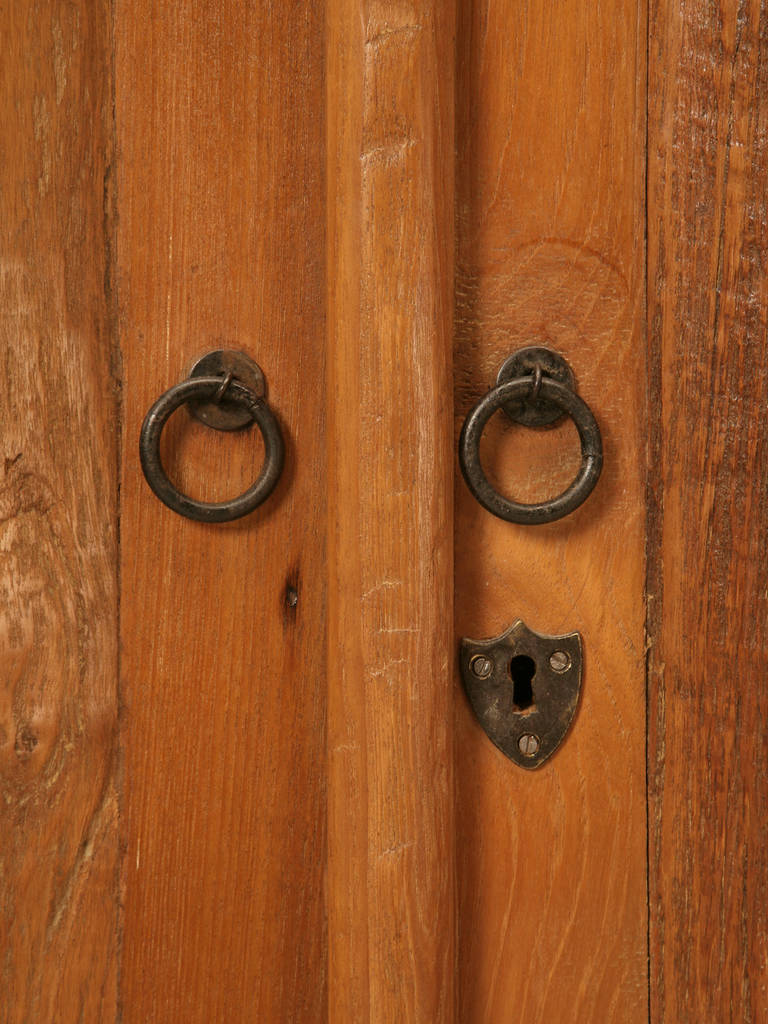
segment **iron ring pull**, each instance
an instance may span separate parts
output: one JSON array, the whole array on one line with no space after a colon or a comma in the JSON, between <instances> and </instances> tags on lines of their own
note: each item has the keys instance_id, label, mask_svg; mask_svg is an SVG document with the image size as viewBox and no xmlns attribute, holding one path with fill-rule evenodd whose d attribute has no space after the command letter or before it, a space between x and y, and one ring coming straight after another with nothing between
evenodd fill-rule
<instances>
[{"instance_id":1,"label":"iron ring pull","mask_svg":"<svg viewBox=\"0 0 768 1024\"><path fill-rule=\"evenodd\" d=\"M600 475L603 457L600 430L589 407L572 388L544 374L537 372L531 375L519 377L495 386L475 405L466 418L459 440L459 460L463 476L472 494L483 507L496 516L509 522L526 525L551 523L571 513L583 503L595 487ZM575 479L565 491L548 501L526 504L507 499L497 492L487 479L479 458L479 445L484 428L492 415L507 403L524 401L533 395L553 404L571 417L579 433L581 448L581 466Z\"/></svg>"},{"instance_id":2,"label":"iron ring pull","mask_svg":"<svg viewBox=\"0 0 768 1024\"><path fill-rule=\"evenodd\" d=\"M199 522L214 523L228 522L247 515L264 502L276 487L284 466L284 443L277 421L265 401L236 379L227 380L219 376L200 376L189 378L169 389L152 406L145 417L141 430L139 447L142 470L151 489L165 505L182 516ZM169 479L162 464L159 452L161 434L168 419L180 406L190 401L215 400L221 396L226 381L227 400L233 401L247 409L260 430L264 441L265 455L261 471L252 486L239 496L224 502L208 503L195 500L179 491Z\"/></svg>"}]
</instances>

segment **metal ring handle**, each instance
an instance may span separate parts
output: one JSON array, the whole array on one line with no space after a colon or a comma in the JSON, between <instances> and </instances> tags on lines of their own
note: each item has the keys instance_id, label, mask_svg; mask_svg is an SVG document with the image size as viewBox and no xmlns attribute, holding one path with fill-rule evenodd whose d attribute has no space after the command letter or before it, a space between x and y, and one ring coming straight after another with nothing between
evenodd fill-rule
<instances>
[{"instance_id":1,"label":"metal ring handle","mask_svg":"<svg viewBox=\"0 0 768 1024\"><path fill-rule=\"evenodd\" d=\"M481 505L499 518L518 524L533 525L553 522L571 513L583 503L597 483L602 467L602 442L598 425L589 407L572 389L543 374L536 383L533 376L520 377L491 389L474 407L468 415L462 429L459 442L459 460L463 476L470 490ZM528 398L535 383L539 385L541 397L554 403L572 418L579 432L582 459L580 470L571 485L559 495L548 501L532 504L525 504L504 498L490 484L480 463L479 446L483 431L490 417L507 402Z\"/></svg>"},{"instance_id":2,"label":"metal ring handle","mask_svg":"<svg viewBox=\"0 0 768 1024\"><path fill-rule=\"evenodd\" d=\"M212 399L222 385L222 377L197 377L188 379L176 385L163 394L149 410L142 425L139 444L141 464L147 482L158 498L168 507L179 514L193 520L210 523L228 522L245 516L265 501L275 488L284 466L284 444L277 421L265 402L237 380L231 380L227 390L227 397L246 406L258 426L264 440L265 454L263 466L255 483L237 498L218 503L208 503L195 500L179 491L170 481L161 462L159 451L160 438L165 424L174 411L190 400Z\"/></svg>"}]
</instances>

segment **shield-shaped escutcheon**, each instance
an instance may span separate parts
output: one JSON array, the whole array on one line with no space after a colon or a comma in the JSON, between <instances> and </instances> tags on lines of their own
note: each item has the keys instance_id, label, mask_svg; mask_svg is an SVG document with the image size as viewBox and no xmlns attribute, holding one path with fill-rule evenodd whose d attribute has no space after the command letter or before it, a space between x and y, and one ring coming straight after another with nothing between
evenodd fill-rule
<instances>
[{"instance_id":1,"label":"shield-shaped escutcheon","mask_svg":"<svg viewBox=\"0 0 768 1024\"><path fill-rule=\"evenodd\" d=\"M558 748L573 720L580 694L582 670L582 647L580 634L576 632L560 636L539 634L529 629L520 619L500 636L487 640L462 639L460 661L464 687L477 719L492 742L508 757L521 767L531 769L540 767Z\"/></svg>"}]
</instances>

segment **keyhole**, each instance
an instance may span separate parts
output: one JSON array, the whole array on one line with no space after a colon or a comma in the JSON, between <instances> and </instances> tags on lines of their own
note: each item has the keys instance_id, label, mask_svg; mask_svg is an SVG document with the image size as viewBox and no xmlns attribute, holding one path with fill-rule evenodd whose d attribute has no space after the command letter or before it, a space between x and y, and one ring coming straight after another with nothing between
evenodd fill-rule
<instances>
[{"instance_id":1,"label":"keyhole","mask_svg":"<svg viewBox=\"0 0 768 1024\"><path fill-rule=\"evenodd\" d=\"M532 680L536 671L535 661L527 655L517 655L510 660L510 673L513 683L513 701L516 711L522 711L527 710L533 705L534 701L532 686Z\"/></svg>"}]
</instances>

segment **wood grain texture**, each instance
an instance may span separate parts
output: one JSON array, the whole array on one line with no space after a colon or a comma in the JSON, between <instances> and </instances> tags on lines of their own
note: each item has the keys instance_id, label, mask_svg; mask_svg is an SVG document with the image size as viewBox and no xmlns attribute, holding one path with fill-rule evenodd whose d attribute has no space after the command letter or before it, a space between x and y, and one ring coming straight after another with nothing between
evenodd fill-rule
<instances>
[{"instance_id":1,"label":"wood grain texture","mask_svg":"<svg viewBox=\"0 0 768 1024\"><path fill-rule=\"evenodd\" d=\"M768 5L758 0L724 0L707 4L652 0L650 24L649 193L649 258L648 277L653 423L649 596L649 750L652 1021L673 1024L706 1021L758 1022L768 1019L768 811L768 691L765 684L768 602L765 538L768 527L768 446L765 429L768 379L765 362L768 292Z\"/></svg>"},{"instance_id":2,"label":"wood grain texture","mask_svg":"<svg viewBox=\"0 0 768 1024\"><path fill-rule=\"evenodd\" d=\"M112 82L109 4L20 2L0 7L0 120L3 142L0 152L0 317L2 460L0 467L0 1017L2 1023L115 1021L118 925L116 760L117 676L117 406L113 371L111 273L112 219Z\"/></svg>"},{"instance_id":3,"label":"wood grain texture","mask_svg":"<svg viewBox=\"0 0 768 1024\"><path fill-rule=\"evenodd\" d=\"M326 1012L324 895L325 838L324 401L324 177L321 7L304 3L246 4L234 1L117 2L116 9L117 126L120 194L119 298L124 374L122 618L122 741L124 752L124 938L120 965L124 1022L322 1021ZM287 445L287 467L278 489L260 510L233 525L204 526L180 518L157 502L142 478L136 449L140 422L153 400L183 376L194 356L223 344L248 351L263 367ZM208 500L238 493L256 476L263 451L255 431L229 436L206 429L180 410L168 426L164 454L172 473L187 491Z\"/></svg>"},{"instance_id":4,"label":"wood grain texture","mask_svg":"<svg viewBox=\"0 0 768 1024\"><path fill-rule=\"evenodd\" d=\"M458 835L460 1019L465 1022L575 1021L635 1024L647 1021L646 858L644 647L644 213L645 14L638 0L541 4L476 0L461 5L458 36L457 117L456 433L468 410L493 382L504 357L525 344L545 344L565 354L602 429L606 464L596 491L575 514L548 526L520 527L493 518L475 502L460 479L456 491L456 637L495 637L518 616L542 634L581 631L585 647L581 708L561 749L542 769L529 774L513 765L486 739L462 694L457 702L455 737ZM578 468L578 446L571 423L543 433L512 426L498 416L489 425L481 452L489 472L502 491L527 502L560 493Z\"/></svg>"},{"instance_id":5,"label":"wood grain texture","mask_svg":"<svg viewBox=\"0 0 768 1024\"><path fill-rule=\"evenodd\" d=\"M452 253L453 10L451 4L417 0L331 0L327 7L329 428L329 816L329 1008L332 1022L437 1024L454 1020L454 902L451 725L452 478L450 392Z\"/></svg>"}]
</instances>

